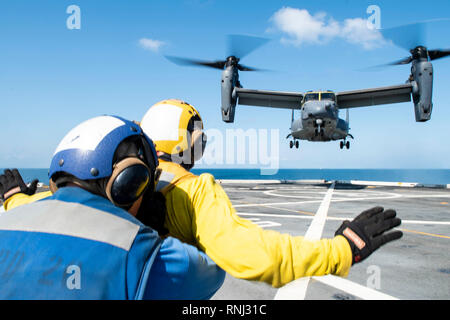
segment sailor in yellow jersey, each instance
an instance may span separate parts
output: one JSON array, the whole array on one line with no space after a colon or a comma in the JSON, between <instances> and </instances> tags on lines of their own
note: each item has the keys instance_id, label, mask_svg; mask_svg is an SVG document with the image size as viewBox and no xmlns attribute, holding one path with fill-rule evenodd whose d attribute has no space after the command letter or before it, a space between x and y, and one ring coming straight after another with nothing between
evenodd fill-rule
<instances>
[{"instance_id":1,"label":"sailor in yellow jersey","mask_svg":"<svg viewBox=\"0 0 450 320\"><path fill-rule=\"evenodd\" d=\"M206 253L217 265L236 278L266 282L274 287L280 287L296 279L307 276L317 276L331 274L347 276L353 263L362 261L381 245L401 237L401 231L385 232L401 224L394 210L388 210L378 207L365 211L352 221L345 221L336 233L334 238L309 241L300 236L293 236L263 229L250 221L238 216L223 188L217 183L212 175L206 173L196 176L189 171L203 154L206 141L202 120L197 110L189 104L179 100L164 100L151 107L144 116L140 124L144 132L154 141L162 171L157 188L165 197L166 215L163 224L169 235L195 246ZM5 202L5 209L23 203L27 196L23 195L16 201L15 196ZM49 194L29 196L40 198Z\"/></svg>"}]
</instances>

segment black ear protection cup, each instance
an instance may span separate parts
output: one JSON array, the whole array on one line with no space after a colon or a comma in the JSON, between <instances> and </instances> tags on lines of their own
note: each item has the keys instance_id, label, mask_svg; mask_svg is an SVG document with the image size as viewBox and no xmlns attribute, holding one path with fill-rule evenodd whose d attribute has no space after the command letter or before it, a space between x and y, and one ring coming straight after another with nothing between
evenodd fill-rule
<instances>
[{"instance_id":1,"label":"black ear protection cup","mask_svg":"<svg viewBox=\"0 0 450 320\"><path fill-rule=\"evenodd\" d=\"M73 183L79 186L97 194L104 194L114 204L121 207L126 207L132 205L149 187L151 192L155 190L161 171L158 169L153 173L143 161L138 158L133 157L129 157L120 161L114 165L112 174L106 183L101 183L95 186L91 183L76 178L72 176L64 176L56 179L56 183L52 177L49 182L50 192L55 193L58 189L58 187L68 182ZM155 179L155 183L152 184L153 179Z\"/></svg>"},{"instance_id":2,"label":"black ear protection cup","mask_svg":"<svg viewBox=\"0 0 450 320\"><path fill-rule=\"evenodd\" d=\"M131 158L126 158L114 165L113 172L106 185L105 191L108 198L112 203L118 206L128 206L134 203L147 189L149 187L154 189L154 185L152 183L154 174L143 161L138 158L130 157Z\"/></svg>"}]
</instances>

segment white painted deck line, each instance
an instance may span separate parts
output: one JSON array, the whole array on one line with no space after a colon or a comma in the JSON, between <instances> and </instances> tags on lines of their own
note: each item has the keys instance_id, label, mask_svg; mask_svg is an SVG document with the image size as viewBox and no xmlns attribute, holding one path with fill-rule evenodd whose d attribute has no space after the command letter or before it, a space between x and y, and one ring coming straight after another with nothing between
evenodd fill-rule
<instances>
[{"instance_id":1,"label":"white painted deck line","mask_svg":"<svg viewBox=\"0 0 450 320\"><path fill-rule=\"evenodd\" d=\"M327 275L325 276L317 277L313 277L313 279L340 290L365 300L397 300L399 299L370 288L356 283L348 280L344 278L332 275Z\"/></svg>"},{"instance_id":2,"label":"white painted deck line","mask_svg":"<svg viewBox=\"0 0 450 320\"><path fill-rule=\"evenodd\" d=\"M331 201L332 196L334 189L335 184L333 183L328 189L322 202L313 219L311 224L308 229L305 235L305 239L310 240L319 240L322 235L324 225L326 221L328 211ZM307 288L310 281L310 277L305 277L294 281L280 288L275 295L274 300L304 300L306 295Z\"/></svg>"}]
</instances>

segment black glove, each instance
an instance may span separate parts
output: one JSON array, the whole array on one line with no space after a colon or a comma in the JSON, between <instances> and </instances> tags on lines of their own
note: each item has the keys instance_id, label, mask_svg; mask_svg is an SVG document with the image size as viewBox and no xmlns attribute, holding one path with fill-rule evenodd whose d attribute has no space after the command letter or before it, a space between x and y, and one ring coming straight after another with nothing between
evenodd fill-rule
<instances>
[{"instance_id":1,"label":"black glove","mask_svg":"<svg viewBox=\"0 0 450 320\"><path fill-rule=\"evenodd\" d=\"M150 227L158 232L160 236L164 236L168 234L168 230L164 226L165 219L167 211L165 203L165 198L163 194L159 192L146 192L143 197L142 202L138 211L136 218L146 225Z\"/></svg>"},{"instance_id":2,"label":"black glove","mask_svg":"<svg viewBox=\"0 0 450 320\"><path fill-rule=\"evenodd\" d=\"M0 175L0 196L3 201L7 200L8 198L17 193L24 193L28 195L32 195L36 192L38 180L37 179L33 180L29 187L25 184L20 174L17 169L5 169L4 174Z\"/></svg>"},{"instance_id":3,"label":"black glove","mask_svg":"<svg viewBox=\"0 0 450 320\"><path fill-rule=\"evenodd\" d=\"M398 218L396 218L396 211L391 209L384 211L384 208L380 207L375 207L368 210L364 211L351 222L347 220L343 222L339 229L336 231L335 236L340 235L344 236L349 242L353 255L353 260L352 264L360 262L369 256L373 252L381 246L391 241L401 238L403 234L401 231L395 231L388 233L385 232L400 225L402 221Z\"/></svg>"}]
</instances>

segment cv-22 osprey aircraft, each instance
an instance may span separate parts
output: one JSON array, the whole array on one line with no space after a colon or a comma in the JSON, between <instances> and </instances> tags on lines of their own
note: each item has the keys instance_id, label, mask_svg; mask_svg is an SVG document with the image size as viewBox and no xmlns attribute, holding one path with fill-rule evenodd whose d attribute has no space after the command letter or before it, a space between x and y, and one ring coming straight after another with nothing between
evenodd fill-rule
<instances>
[{"instance_id":1,"label":"cv-22 osprey aircraft","mask_svg":"<svg viewBox=\"0 0 450 320\"><path fill-rule=\"evenodd\" d=\"M239 80L239 71L258 71L259 69L248 67L238 63L242 57L267 41L267 39L238 35L229 36L229 46L231 54L225 60L213 61L201 61L176 57L166 56L170 61L180 64L196 65L222 69L221 88L221 110L223 122L234 123L236 104L244 105L288 109L292 110L290 133L286 138L291 138L289 146L299 148L299 140L318 141L340 141L340 148L350 148L349 138L353 138L349 131L348 109L353 108L405 102L413 100L416 122L424 122L430 120L432 112L433 68L431 61L450 55L450 50L428 50L422 43L424 23L419 23L387 30L398 39L398 45L409 50L410 56L404 59L388 64L393 65L412 64L411 73L406 83L397 85L342 92L322 91L310 91L305 93L258 90L243 88ZM347 109L346 120L339 118L340 109ZM294 115L294 110L300 110L300 117L295 120Z\"/></svg>"}]
</instances>

